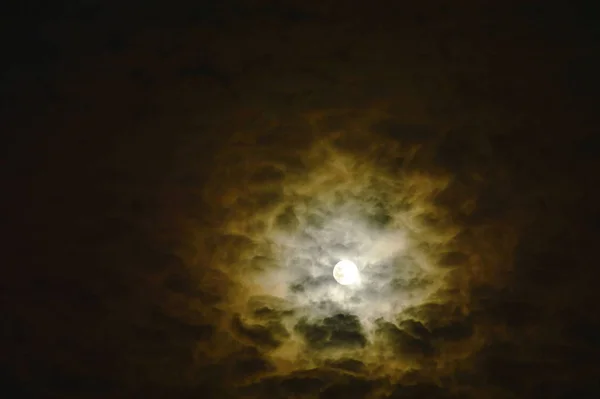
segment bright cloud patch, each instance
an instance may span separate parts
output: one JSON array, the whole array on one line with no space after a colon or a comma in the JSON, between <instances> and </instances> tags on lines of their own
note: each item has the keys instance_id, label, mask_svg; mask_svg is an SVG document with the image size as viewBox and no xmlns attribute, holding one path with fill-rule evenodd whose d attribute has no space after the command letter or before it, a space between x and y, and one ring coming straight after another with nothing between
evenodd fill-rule
<instances>
[{"instance_id":1,"label":"bright cloud patch","mask_svg":"<svg viewBox=\"0 0 600 399\"><path fill-rule=\"evenodd\" d=\"M350 151L334 139L319 141L301 151L291 152L285 157L261 151L245 153L236 184L223 189L222 201L227 201L231 209L212 265L227 274L231 282L227 312L236 316L237 335L258 345L268 344L270 359L281 369L302 369L344 358L358 359L370 369L385 373L393 373L413 367L431 353L428 345L399 347L399 351L418 351L420 355L400 356L389 348L403 320L415 318L414 309L436 300L436 293L447 288L447 267L439 267L438 262L448 250L446 245L459 231L434 204L433 199L447 184L446 178L392 167L393 158L411 149L383 143L374 143L358 151ZM233 151L226 159L234 159L237 155ZM432 228L431 220L438 221Z\"/></svg>"}]
</instances>

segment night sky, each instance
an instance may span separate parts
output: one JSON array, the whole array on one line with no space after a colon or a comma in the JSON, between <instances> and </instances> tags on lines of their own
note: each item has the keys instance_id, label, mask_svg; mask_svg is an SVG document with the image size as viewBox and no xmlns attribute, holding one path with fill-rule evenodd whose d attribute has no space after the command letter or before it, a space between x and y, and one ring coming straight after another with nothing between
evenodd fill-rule
<instances>
[{"instance_id":1,"label":"night sky","mask_svg":"<svg viewBox=\"0 0 600 399\"><path fill-rule=\"evenodd\" d=\"M600 392L600 266L597 259L600 224L600 146L598 124L600 54L597 10L581 2L515 1L340 1L328 0L70 1L13 1L1 11L2 53L0 96L2 237L0 395L7 398L320 398L324 399L475 398L599 398ZM339 285L331 272L340 259L355 262L361 281L348 285Z\"/></svg>"}]
</instances>

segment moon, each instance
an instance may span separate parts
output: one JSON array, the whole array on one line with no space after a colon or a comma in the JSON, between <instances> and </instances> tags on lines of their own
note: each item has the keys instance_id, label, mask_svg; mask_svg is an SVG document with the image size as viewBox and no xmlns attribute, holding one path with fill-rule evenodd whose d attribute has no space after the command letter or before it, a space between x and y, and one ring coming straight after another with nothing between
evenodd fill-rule
<instances>
[{"instance_id":1,"label":"moon","mask_svg":"<svg viewBox=\"0 0 600 399\"><path fill-rule=\"evenodd\" d=\"M333 271L333 276L338 283L342 285L351 285L356 284L360 281L360 277L358 269L355 263L348 260L342 260L335 265Z\"/></svg>"}]
</instances>

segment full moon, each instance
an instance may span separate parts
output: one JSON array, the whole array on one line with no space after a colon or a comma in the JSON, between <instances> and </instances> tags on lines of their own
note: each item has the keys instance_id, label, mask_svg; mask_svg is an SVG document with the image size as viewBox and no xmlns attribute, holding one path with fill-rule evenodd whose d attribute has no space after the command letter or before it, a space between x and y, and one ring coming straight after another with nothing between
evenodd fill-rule
<instances>
[{"instance_id":1,"label":"full moon","mask_svg":"<svg viewBox=\"0 0 600 399\"><path fill-rule=\"evenodd\" d=\"M359 272L357 266L352 262L348 260L342 260L335 265L333 271L333 276L338 283L342 285L350 285L358 283L360 281Z\"/></svg>"}]
</instances>

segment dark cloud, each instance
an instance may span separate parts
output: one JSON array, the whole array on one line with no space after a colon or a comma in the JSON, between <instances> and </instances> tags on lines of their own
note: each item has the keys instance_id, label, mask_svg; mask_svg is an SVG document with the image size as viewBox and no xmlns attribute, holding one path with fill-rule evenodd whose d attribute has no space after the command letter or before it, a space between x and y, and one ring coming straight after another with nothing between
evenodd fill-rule
<instances>
[{"instance_id":1,"label":"dark cloud","mask_svg":"<svg viewBox=\"0 0 600 399\"><path fill-rule=\"evenodd\" d=\"M290 316L294 314L294 310L290 306L290 304L283 301L279 298L271 296L257 296L249 299L248 306L249 313L258 320L271 321L280 321L287 316Z\"/></svg>"},{"instance_id":2,"label":"dark cloud","mask_svg":"<svg viewBox=\"0 0 600 399\"><path fill-rule=\"evenodd\" d=\"M295 292L302 293L306 292L307 290L316 289L328 286L331 284L331 276L321 276L317 277L307 276L296 282L291 285L290 289ZM323 302L317 306L328 306L328 303Z\"/></svg>"},{"instance_id":3,"label":"dark cloud","mask_svg":"<svg viewBox=\"0 0 600 399\"><path fill-rule=\"evenodd\" d=\"M270 257L261 255L258 255L253 257L250 263L251 265L252 270L259 271L264 271L274 267L276 263L276 260Z\"/></svg>"},{"instance_id":4,"label":"dark cloud","mask_svg":"<svg viewBox=\"0 0 600 399\"><path fill-rule=\"evenodd\" d=\"M266 360L259 357L250 357L248 358L240 357L236 359L235 364L232 371L232 377L237 380L246 378L272 371L276 368Z\"/></svg>"},{"instance_id":5,"label":"dark cloud","mask_svg":"<svg viewBox=\"0 0 600 399\"><path fill-rule=\"evenodd\" d=\"M286 338L288 334L285 328L281 324L276 321L271 321L264 325L251 325L244 323L237 314L233 319L231 324L233 332L238 335L243 339L247 340L253 344L268 350L277 348L281 343L281 338Z\"/></svg>"},{"instance_id":6,"label":"dark cloud","mask_svg":"<svg viewBox=\"0 0 600 399\"><path fill-rule=\"evenodd\" d=\"M403 321L399 324L400 328L416 338L425 339L429 338L431 335L431 333L421 322L409 319Z\"/></svg>"},{"instance_id":7,"label":"dark cloud","mask_svg":"<svg viewBox=\"0 0 600 399\"><path fill-rule=\"evenodd\" d=\"M302 320L294 327L303 337L307 345L313 349L342 348L364 347L367 343L367 339L364 334L359 320L356 316L347 314L338 314L334 316L327 317L320 321L316 322L311 322L307 320Z\"/></svg>"},{"instance_id":8,"label":"dark cloud","mask_svg":"<svg viewBox=\"0 0 600 399\"><path fill-rule=\"evenodd\" d=\"M299 221L291 207L284 209L284 211L277 216L275 222L277 227L285 231L295 231L299 225Z\"/></svg>"},{"instance_id":9,"label":"dark cloud","mask_svg":"<svg viewBox=\"0 0 600 399\"><path fill-rule=\"evenodd\" d=\"M432 329L431 333L434 338L440 339L448 341L460 340L468 338L473 334L473 324L472 319L468 318L460 321L454 321L446 325L439 326Z\"/></svg>"},{"instance_id":10,"label":"dark cloud","mask_svg":"<svg viewBox=\"0 0 600 399\"><path fill-rule=\"evenodd\" d=\"M348 382L330 385L322 391L319 397L326 399L360 398L366 397L377 383L367 380L353 379Z\"/></svg>"},{"instance_id":11,"label":"dark cloud","mask_svg":"<svg viewBox=\"0 0 600 399\"><path fill-rule=\"evenodd\" d=\"M442 258L439 260L438 264L445 267L458 267L466 265L468 261L468 255L457 251L454 251L443 254Z\"/></svg>"},{"instance_id":12,"label":"dark cloud","mask_svg":"<svg viewBox=\"0 0 600 399\"><path fill-rule=\"evenodd\" d=\"M426 338L414 336L407 332L390 323L384 322L379 325L377 332L390 346L397 354L398 356L419 357L427 357L432 355L435 353L435 349L432 343Z\"/></svg>"},{"instance_id":13,"label":"dark cloud","mask_svg":"<svg viewBox=\"0 0 600 399\"><path fill-rule=\"evenodd\" d=\"M384 205L378 202L368 214L367 218L369 222L373 223L376 228L385 228L389 226L393 219L388 210L386 210Z\"/></svg>"},{"instance_id":14,"label":"dark cloud","mask_svg":"<svg viewBox=\"0 0 600 399\"><path fill-rule=\"evenodd\" d=\"M348 358L346 359L341 359L327 362L327 365L331 367L351 372L358 373L365 371L365 364L359 360L355 359Z\"/></svg>"},{"instance_id":15,"label":"dark cloud","mask_svg":"<svg viewBox=\"0 0 600 399\"><path fill-rule=\"evenodd\" d=\"M253 241L248 237L241 235L226 234L218 237L209 237L210 246L216 250L214 251L221 256L221 261L225 264L233 264L238 258L238 253L241 251L250 251L254 246Z\"/></svg>"},{"instance_id":16,"label":"dark cloud","mask_svg":"<svg viewBox=\"0 0 600 399\"><path fill-rule=\"evenodd\" d=\"M271 398L286 398L292 395L317 395L328 383L325 375L321 375L314 373L297 373L287 376L266 377L255 383L243 388L241 393L247 393L257 395L264 395Z\"/></svg>"},{"instance_id":17,"label":"dark cloud","mask_svg":"<svg viewBox=\"0 0 600 399\"><path fill-rule=\"evenodd\" d=\"M414 385L400 385L396 387L388 398L393 399L407 398L416 399L451 399L465 398L469 397L450 393L445 389L437 385L431 384L416 384Z\"/></svg>"},{"instance_id":18,"label":"dark cloud","mask_svg":"<svg viewBox=\"0 0 600 399\"><path fill-rule=\"evenodd\" d=\"M169 274L165 279L164 283L165 287L172 291L177 293L181 293L189 295L193 295L194 288L194 284L189 273L178 273L174 271Z\"/></svg>"}]
</instances>

